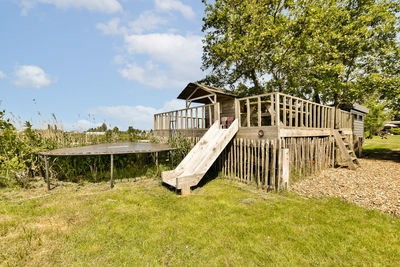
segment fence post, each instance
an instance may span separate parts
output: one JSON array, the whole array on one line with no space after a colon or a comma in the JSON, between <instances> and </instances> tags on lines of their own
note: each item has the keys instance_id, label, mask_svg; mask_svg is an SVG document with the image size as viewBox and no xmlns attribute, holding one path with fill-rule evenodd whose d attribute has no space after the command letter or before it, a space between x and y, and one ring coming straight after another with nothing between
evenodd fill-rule
<instances>
[{"instance_id":1,"label":"fence post","mask_svg":"<svg viewBox=\"0 0 400 267\"><path fill-rule=\"evenodd\" d=\"M281 158L282 166L282 177L281 190L290 188L289 187L290 170L290 166L289 161L290 163L289 156L289 149L287 148L283 149L282 150Z\"/></svg>"},{"instance_id":2,"label":"fence post","mask_svg":"<svg viewBox=\"0 0 400 267\"><path fill-rule=\"evenodd\" d=\"M276 93L275 96L276 96L275 99L275 113L276 117L275 122L276 120L276 126L280 126L280 104L279 93Z\"/></svg>"}]
</instances>

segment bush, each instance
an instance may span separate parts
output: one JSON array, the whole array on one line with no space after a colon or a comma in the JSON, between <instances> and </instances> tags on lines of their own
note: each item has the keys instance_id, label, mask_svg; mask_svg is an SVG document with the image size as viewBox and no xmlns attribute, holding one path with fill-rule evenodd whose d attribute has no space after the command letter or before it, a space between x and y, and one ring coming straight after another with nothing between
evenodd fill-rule
<instances>
[{"instance_id":1,"label":"bush","mask_svg":"<svg viewBox=\"0 0 400 267\"><path fill-rule=\"evenodd\" d=\"M400 135L400 128L392 128L391 131L394 135Z\"/></svg>"},{"instance_id":2,"label":"bush","mask_svg":"<svg viewBox=\"0 0 400 267\"><path fill-rule=\"evenodd\" d=\"M108 142L116 142L122 140L135 140L146 137L141 131L130 128L128 132L124 133L116 129L114 131L108 130L104 136L92 135L87 136L85 133L77 133L65 132L55 125L49 125L47 130L39 130L33 129L30 122L25 122L23 131L18 131L11 120L7 118L5 110L0 110L0 187L16 185L23 187L28 187L32 177L39 176L44 176L44 163L41 158L37 155L37 152L66 147L89 145ZM108 156L93 156L89 157L58 157L50 158L49 165L50 176L63 180L77 182L83 179L91 181L95 181L108 180L110 175L110 160ZM136 175L142 176L155 172L154 166L149 155L121 155L115 156L114 161L116 171L115 178Z\"/></svg>"}]
</instances>

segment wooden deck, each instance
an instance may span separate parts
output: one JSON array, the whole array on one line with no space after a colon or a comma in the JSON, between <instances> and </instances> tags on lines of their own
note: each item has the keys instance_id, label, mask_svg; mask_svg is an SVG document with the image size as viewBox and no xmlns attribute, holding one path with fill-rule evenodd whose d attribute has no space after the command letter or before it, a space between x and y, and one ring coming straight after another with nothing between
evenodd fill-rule
<instances>
[{"instance_id":1,"label":"wooden deck","mask_svg":"<svg viewBox=\"0 0 400 267\"><path fill-rule=\"evenodd\" d=\"M346 134L352 134L352 114L349 112L288 95L280 93L269 93L260 95L242 98L236 98L234 102L234 112L231 116L222 110L220 103L210 104L156 114L154 116L154 132L156 136L165 137L170 137L178 133L184 136L195 138L203 136L212 123L217 120L228 123L238 118L239 126L239 130L236 136L238 138L248 138L258 140L287 137L333 136L333 129L341 129Z\"/></svg>"}]
</instances>

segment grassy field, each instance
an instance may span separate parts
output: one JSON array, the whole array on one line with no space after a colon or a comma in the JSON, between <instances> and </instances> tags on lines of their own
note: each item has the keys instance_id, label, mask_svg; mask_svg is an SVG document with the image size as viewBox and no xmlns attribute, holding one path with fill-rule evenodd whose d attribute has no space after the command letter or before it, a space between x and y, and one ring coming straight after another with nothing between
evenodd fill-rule
<instances>
[{"instance_id":1,"label":"grassy field","mask_svg":"<svg viewBox=\"0 0 400 267\"><path fill-rule=\"evenodd\" d=\"M362 208L341 200L329 198L309 199L290 193L262 193L247 186L226 180L217 179L196 190L188 197L182 197L160 185L159 181L151 179L138 182L119 182L113 190L108 189L108 184L90 184L82 186L71 184L60 186L48 193L43 187L27 190L0 189L0 265L8 266L77 266L126 266L161 265L168 266L197 265L218 266L222 265L237 266L274 265L397 265L400 261L400 220L391 216Z\"/></svg>"},{"instance_id":2,"label":"grassy field","mask_svg":"<svg viewBox=\"0 0 400 267\"><path fill-rule=\"evenodd\" d=\"M366 155L370 154L382 152L387 152L395 150L400 150L400 135L395 135L397 136L390 136L389 135L387 139L382 139L382 138L378 136L374 136L373 139L366 139L366 141L363 147L363 153L368 154Z\"/></svg>"}]
</instances>

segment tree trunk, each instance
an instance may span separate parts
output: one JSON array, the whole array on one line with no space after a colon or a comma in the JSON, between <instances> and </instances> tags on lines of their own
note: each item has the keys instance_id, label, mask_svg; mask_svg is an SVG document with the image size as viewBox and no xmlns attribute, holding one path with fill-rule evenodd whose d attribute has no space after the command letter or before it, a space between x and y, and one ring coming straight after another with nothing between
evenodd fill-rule
<instances>
[{"instance_id":1,"label":"tree trunk","mask_svg":"<svg viewBox=\"0 0 400 267\"><path fill-rule=\"evenodd\" d=\"M258 88L262 88L262 86L257 76L255 69L252 69L250 75L251 73L251 78L253 81L254 86Z\"/></svg>"}]
</instances>

